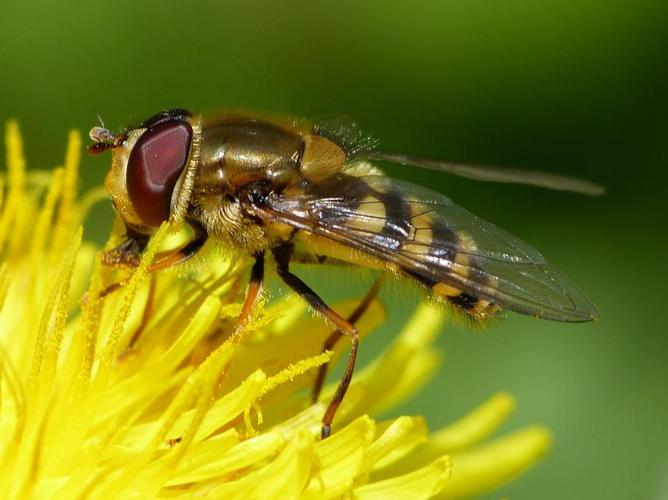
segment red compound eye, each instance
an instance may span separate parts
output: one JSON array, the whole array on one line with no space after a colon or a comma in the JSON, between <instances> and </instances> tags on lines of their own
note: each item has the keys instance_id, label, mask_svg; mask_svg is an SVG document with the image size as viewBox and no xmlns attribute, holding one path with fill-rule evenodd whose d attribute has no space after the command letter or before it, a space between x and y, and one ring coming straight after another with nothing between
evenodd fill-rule
<instances>
[{"instance_id":1,"label":"red compound eye","mask_svg":"<svg viewBox=\"0 0 668 500\"><path fill-rule=\"evenodd\" d=\"M171 197L178 178L185 167L188 159L192 138L192 128L188 122L176 119L170 119L161 122L146 130L137 141L132 150L128 162L126 179L129 198L139 218L148 226L156 227L169 218Z\"/></svg>"}]
</instances>

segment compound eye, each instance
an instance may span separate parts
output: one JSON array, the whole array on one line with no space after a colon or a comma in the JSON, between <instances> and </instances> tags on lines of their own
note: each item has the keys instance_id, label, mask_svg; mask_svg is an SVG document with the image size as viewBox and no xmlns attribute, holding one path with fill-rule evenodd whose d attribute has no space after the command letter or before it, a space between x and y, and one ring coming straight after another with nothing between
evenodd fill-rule
<instances>
[{"instance_id":1,"label":"compound eye","mask_svg":"<svg viewBox=\"0 0 668 500\"><path fill-rule=\"evenodd\" d=\"M172 119L179 120L192 116L192 114L187 110L179 108L174 108L172 109L164 110L145 121L141 126L141 128L151 128L161 123Z\"/></svg>"},{"instance_id":2,"label":"compound eye","mask_svg":"<svg viewBox=\"0 0 668 500\"><path fill-rule=\"evenodd\" d=\"M179 176L185 167L188 159L192 138L192 128L187 121L171 119L159 123L144 132L133 147L128 160L126 181L129 198L139 218L148 226L156 227L169 218L172 194Z\"/></svg>"}]
</instances>

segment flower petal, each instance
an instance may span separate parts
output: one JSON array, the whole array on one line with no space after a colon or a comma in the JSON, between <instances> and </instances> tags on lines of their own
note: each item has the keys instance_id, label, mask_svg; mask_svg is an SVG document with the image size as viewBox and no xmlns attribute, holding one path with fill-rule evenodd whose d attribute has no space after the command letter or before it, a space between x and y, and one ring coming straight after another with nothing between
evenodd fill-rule
<instances>
[{"instance_id":1,"label":"flower petal","mask_svg":"<svg viewBox=\"0 0 668 500\"><path fill-rule=\"evenodd\" d=\"M432 434L431 445L441 452L452 453L476 444L494 432L505 422L516 405L514 398L506 393L498 393L473 411L452 424Z\"/></svg>"},{"instance_id":2,"label":"flower petal","mask_svg":"<svg viewBox=\"0 0 668 500\"><path fill-rule=\"evenodd\" d=\"M362 470L366 450L373 439L375 432L375 424L369 417L361 417L356 420L327 439L318 442L315 448L317 459L319 465L317 473L312 477L304 494L304 498L336 498L352 488L355 479Z\"/></svg>"},{"instance_id":3,"label":"flower petal","mask_svg":"<svg viewBox=\"0 0 668 500\"><path fill-rule=\"evenodd\" d=\"M423 417L414 417L402 416L391 422L377 440L372 443L367 453L366 460L366 466L375 470L380 469L395 462L407 454L420 444L424 443L427 439L427 427Z\"/></svg>"},{"instance_id":4,"label":"flower petal","mask_svg":"<svg viewBox=\"0 0 668 500\"><path fill-rule=\"evenodd\" d=\"M237 443L226 451L224 450L232 440L238 441L238 435L233 429L220 435L195 444L189 452L187 457L180 465L174 478L167 481L166 485L170 486L191 483L224 476L234 471L243 469L263 462L268 458L272 456L286 443L280 433L272 432L265 433Z\"/></svg>"},{"instance_id":5,"label":"flower petal","mask_svg":"<svg viewBox=\"0 0 668 500\"><path fill-rule=\"evenodd\" d=\"M511 480L532 466L544 456L551 446L552 440L550 432L542 427L531 427L503 437L473 450L456 454L452 456L453 468L453 478L438 498L459 498L482 494L490 491Z\"/></svg>"},{"instance_id":6,"label":"flower petal","mask_svg":"<svg viewBox=\"0 0 668 500\"><path fill-rule=\"evenodd\" d=\"M274 460L264 467L245 476L241 479L227 482L210 491L209 495L214 498L239 499L258 498L295 499L299 497L310 476L315 458L313 446L313 438L305 433L299 433Z\"/></svg>"},{"instance_id":7,"label":"flower petal","mask_svg":"<svg viewBox=\"0 0 668 500\"><path fill-rule=\"evenodd\" d=\"M354 498L361 500L373 500L398 499L415 500L431 498L443 489L451 476L451 466L450 461L447 457L443 457L422 468L404 475L372 483L354 489Z\"/></svg>"},{"instance_id":8,"label":"flower petal","mask_svg":"<svg viewBox=\"0 0 668 500\"><path fill-rule=\"evenodd\" d=\"M423 466L443 454L451 454L459 450L465 449L479 442L499 428L506 419L515 406L514 398L505 393L499 393L468 414L452 424L432 434L427 443L397 462L378 473L380 477L386 477L398 474L407 468Z\"/></svg>"}]
</instances>

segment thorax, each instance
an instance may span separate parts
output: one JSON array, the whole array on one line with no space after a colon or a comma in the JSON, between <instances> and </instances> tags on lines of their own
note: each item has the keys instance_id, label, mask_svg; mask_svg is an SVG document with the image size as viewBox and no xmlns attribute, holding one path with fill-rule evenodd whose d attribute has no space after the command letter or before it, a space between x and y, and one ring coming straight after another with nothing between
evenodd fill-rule
<instances>
[{"instance_id":1,"label":"thorax","mask_svg":"<svg viewBox=\"0 0 668 500\"><path fill-rule=\"evenodd\" d=\"M272 189L279 191L300 181L300 163L303 150L303 139L298 127L285 125L252 116L232 114L209 120L203 119L197 172L192 189L190 215L201 223L210 235L230 245L253 252L265 249L288 237L290 232L284 225L264 225L245 209L241 199L247 186L254 183L264 183Z\"/></svg>"}]
</instances>

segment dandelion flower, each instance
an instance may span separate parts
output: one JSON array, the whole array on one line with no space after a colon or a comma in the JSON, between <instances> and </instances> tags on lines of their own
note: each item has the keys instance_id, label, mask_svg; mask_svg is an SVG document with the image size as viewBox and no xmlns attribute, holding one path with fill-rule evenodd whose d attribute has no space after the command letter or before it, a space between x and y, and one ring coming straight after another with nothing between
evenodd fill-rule
<instances>
[{"instance_id":1,"label":"dandelion flower","mask_svg":"<svg viewBox=\"0 0 668 500\"><path fill-rule=\"evenodd\" d=\"M321 320L306 314L306 306L292 294L261 305L246 325L242 343L229 338L243 298L244 265L221 255L184 278L171 273L147 274L147 267L159 246L171 236L163 226L150 243L140 265L118 291L101 297L100 290L119 276L101 265L96 247L82 238L82 222L91 205L102 196L100 189L77 196L80 136L71 132L63 167L50 172L27 171L17 124L9 123L6 130L7 170L0 192L0 493L3 498L131 498L208 496L214 498L447 498L473 495L492 490L533 465L549 448L551 437L543 427L532 427L489 441L489 437L506 419L515 405L509 394L498 394L455 423L429 434L424 418L409 415L378 421L375 416L394 408L416 391L435 370L440 360L434 343L445 319L441 311L421 305L396 339L372 363L358 371L335 420L333 436L320 440L320 421L334 387L326 387L320 402L311 404L307 395L318 367L341 353L316 354L329 329ZM363 335L381 326L384 311L377 301L359 324ZM340 311L352 310L354 302L336 305Z\"/></svg>"}]
</instances>

